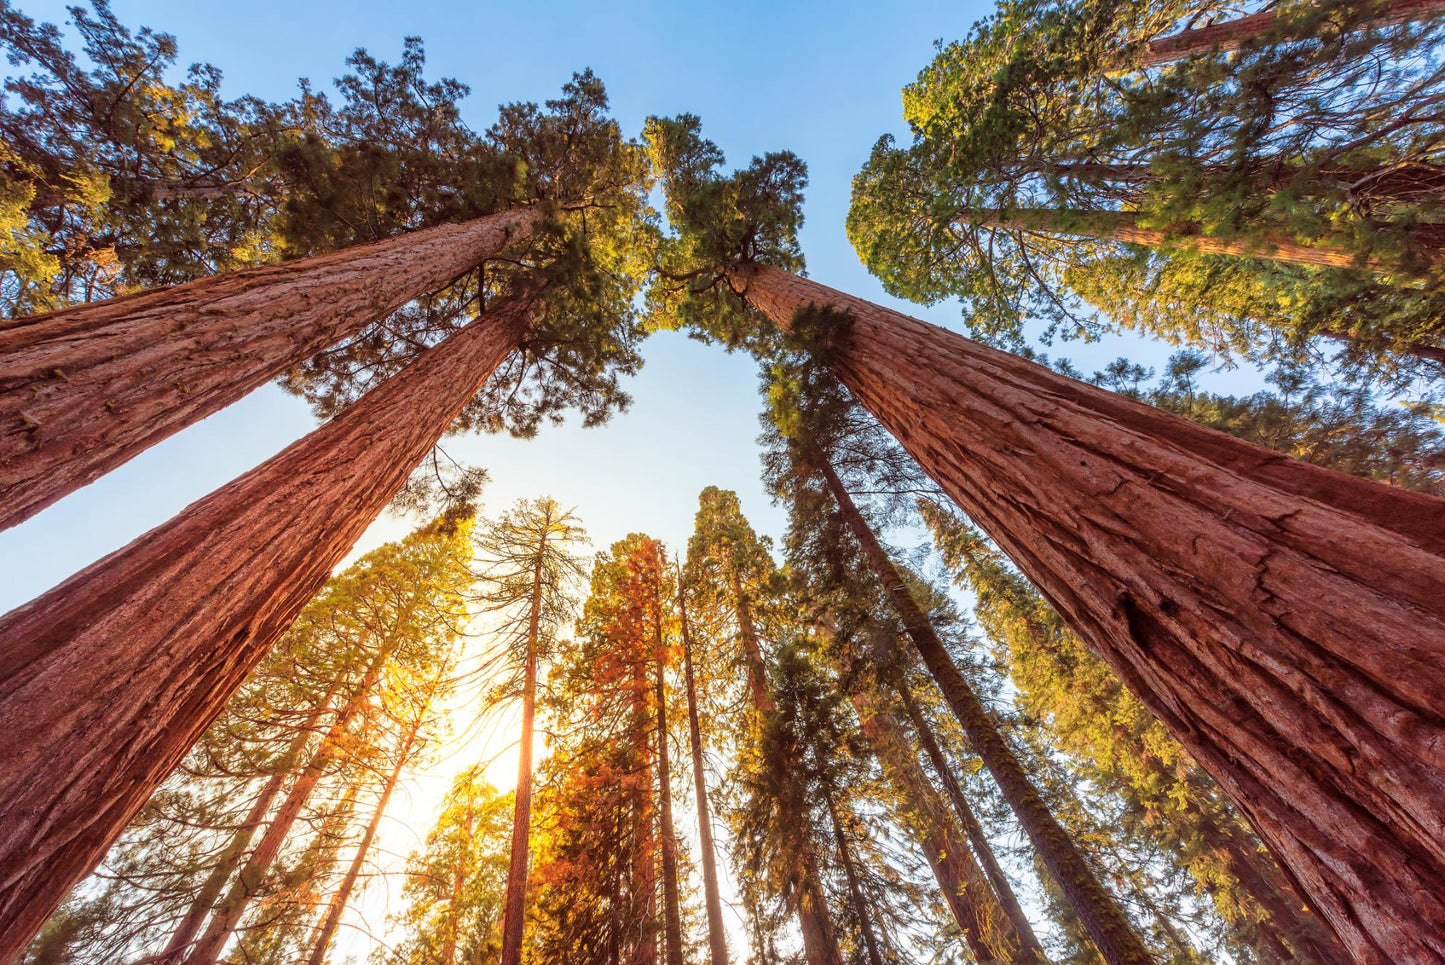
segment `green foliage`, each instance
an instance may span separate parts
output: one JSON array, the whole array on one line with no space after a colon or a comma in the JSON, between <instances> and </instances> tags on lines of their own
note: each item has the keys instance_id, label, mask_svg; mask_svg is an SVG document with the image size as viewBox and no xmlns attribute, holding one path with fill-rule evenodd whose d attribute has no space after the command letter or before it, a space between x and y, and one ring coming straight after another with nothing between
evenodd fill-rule
<instances>
[{"instance_id":1,"label":"green foliage","mask_svg":"<svg viewBox=\"0 0 1445 965\"><path fill-rule=\"evenodd\" d=\"M983 336L1019 343L1026 323L1042 321L1046 336L1090 337L1113 328L1134 326L1215 352L1268 360L1298 358L1320 337L1346 341L1341 363L1402 378L1439 375L1436 367L1411 355L1414 345L1439 346L1441 309L1432 279L1439 265L1439 240L1431 228L1445 203L1439 171L1441 81L1428 54L1444 28L1436 21L1381 28L1361 28L1381 7L1369 1L1285 7L1275 27L1226 56L1200 55L1148 72L1136 62L1146 43L1197 16L1229 18L1227 6L1113 0L1005 2L963 42L941 46L935 59L904 92L904 115L914 135L906 147L882 138L856 180L847 230L862 259L892 293L924 303L959 298L968 324ZM1188 249L1197 237L1246 250L1284 240L1352 257L1352 267L1315 268L1239 255L1204 255ZM1160 248L1142 251L1093 224L1090 214L1121 212L1166 236ZM1027 210L1048 213L1047 226L1016 217ZM1390 122L1418 105L1409 125Z\"/></svg>"},{"instance_id":2,"label":"green foliage","mask_svg":"<svg viewBox=\"0 0 1445 965\"><path fill-rule=\"evenodd\" d=\"M771 152L726 176L719 171L725 157L718 147L701 136L701 122L696 116L684 114L674 118L649 118L645 133L651 165L666 190L666 215L674 233L660 245L657 278L648 293L652 324L661 328L683 328L696 337L719 341L730 348L755 346L768 337L767 327L742 299L730 272L757 263L795 272L803 269L803 257L796 237L802 225L802 199L807 176L805 162L789 152Z\"/></svg>"},{"instance_id":3,"label":"green foliage","mask_svg":"<svg viewBox=\"0 0 1445 965\"><path fill-rule=\"evenodd\" d=\"M406 907L389 921L405 935L390 951L373 956L381 965L476 965L495 960L500 953L500 927L508 864L514 796L499 793L483 780L480 769L473 767L457 775L423 848L409 856L401 895Z\"/></svg>"},{"instance_id":4,"label":"green foliage","mask_svg":"<svg viewBox=\"0 0 1445 965\"><path fill-rule=\"evenodd\" d=\"M0 314L21 315L145 287L169 284L252 264L269 257L273 244L266 226L269 205L260 186L267 178L270 109L252 98L226 102L220 95L221 73L208 65L193 65L179 84L165 79L177 62L176 39L144 27L134 32L119 22L107 0L69 9L86 62L64 47L58 27L34 22L6 0L0 4L0 40L13 66L31 71L4 78L5 101L0 107L0 192L6 211L0 258Z\"/></svg>"}]
</instances>

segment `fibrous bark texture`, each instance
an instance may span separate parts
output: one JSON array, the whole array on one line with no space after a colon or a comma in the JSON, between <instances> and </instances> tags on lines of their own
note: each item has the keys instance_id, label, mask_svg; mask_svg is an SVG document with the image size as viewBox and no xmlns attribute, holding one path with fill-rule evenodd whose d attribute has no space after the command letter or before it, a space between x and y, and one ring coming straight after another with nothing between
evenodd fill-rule
<instances>
[{"instance_id":1,"label":"fibrous bark texture","mask_svg":"<svg viewBox=\"0 0 1445 965\"><path fill-rule=\"evenodd\" d=\"M93 868L133 815L181 758L419 463L497 364L521 342L528 314L524 304L502 304L437 346L337 417L264 464L187 508L180 515L0 619L0 733L7 734L0 763L0 962L17 956L71 886Z\"/></svg>"},{"instance_id":2,"label":"fibrous bark texture","mask_svg":"<svg viewBox=\"0 0 1445 965\"><path fill-rule=\"evenodd\" d=\"M1445 621L1445 501L1315 467L1052 372L1044 367L781 271L763 267L734 275L733 284L781 326L810 303L846 311L854 318L829 361L834 372L962 509L990 535L1066 620L1218 782L1361 963L1445 963Z\"/></svg>"},{"instance_id":3,"label":"fibrous bark texture","mask_svg":"<svg viewBox=\"0 0 1445 965\"><path fill-rule=\"evenodd\" d=\"M0 529L15 525L187 426L231 404L263 384L413 300L439 289L530 232L541 218L538 209L526 208L432 229L316 257L223 275L165 289L0 323Z\"/></svg>"}]
</instances>

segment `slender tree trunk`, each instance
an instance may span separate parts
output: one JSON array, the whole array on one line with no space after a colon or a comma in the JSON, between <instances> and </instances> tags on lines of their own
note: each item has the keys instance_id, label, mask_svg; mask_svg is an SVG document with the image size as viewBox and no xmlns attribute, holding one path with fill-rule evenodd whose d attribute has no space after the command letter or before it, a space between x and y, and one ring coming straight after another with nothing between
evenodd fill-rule
<instances>
[{"instance_id":1,"label":"slender tree trunk","mask_svg":"<svg viewBox=\"0 0 1445 965\"><path fill-rule=\"evenodd\" d=\"M1002 913L1009 921L1019 949L1016 960L1025 963L1043 963L1047 961L1043 948L1020 904L1011 883L998 862L990 843L962 788L947 761L928 723L919 710L906 683L899 681L896 688L920 744L943 785L978 862L987 878ZM909 776L908 758L894 765L907 782L932 791L926 777L920 770L916 777ZM896 739L885 732L883 738L905 748L900 735ZM884 718L884 727L897 725L889 718ZM945 847L945 853L954 854L957 848ZM920 808L921 813L933 813L931 803L926 810ZM920 792L919 799L925 801L929 795Z\"/></svg>"},{"instance_id":2,"label":"slender tree trunk","mask_svg":"<svg viewBox=\"0 0 1445 965\"><path fill-rule=\"evenodd\" d=\"M764 663L757 633L752 617L750 604L735 569L729 575L734 596L736 617L738 621L740 638L748 670L749 685L755 710L760 714L772 711L774 706L767 683Z\"/></svg>"},{"instance_id":3,"label":"slender tree trunk","mask_svg":"<svg viewBox=\"0 0 1445 965\"><path fill-rule=\"evenodd\" d=\"M119 298L0 324L0 529L12 526L122 464L159 441L242 398L256 388L416 298L432 292L504 250L511 240L529 234L540 218L531 208L510 211L463 224L439 227L325 255L213 277L172 288Z\"/></svg>"},{"instance_id":4,"label":"slender tree trunk","mask_svg":"<svg viewBox=\"0 0 1445 965\"><path fill-rule=\"evenodd\" d=\"M640 965L655 965L657 958L657 940L659 933L656 922L655 897L659 858L656 838L653 795L649 792L637 797L631 879L632 896L641 925L638 946L632 958ZM633 682L632 738L639 753L639 781L642 788L649 789L653 786L654 760L651 744L653 717L648 711L646 695L651 686L645 662L639 660Z\"/></svg>"},{"instance_id":5,"label":"slender tree trunk","mask_svg":"<svg viewBox=\"0 0 1445 965\"><path fill-rule=\"evenodd\" d=\"M974 748L995 780L1040 857L1051 872L1104 959L1111 965L1152 965L1152 957L1114 897L1102 886L1068 833L1053 816L1009 744L994 724L992 717L957 668L924 611L913 598L894 565L830 465L825 461L816 467L825 480L841 514L898 613L923 662L945 696Z\"/></svg>"},{"instance_id":6,"label":"slender tree trunk","mask_svg":"<svg viewBox=\"0 0 1445 965\"><path fill-rule=\"evenodd\" d=\"M707 793L692 656L692 646L681 566L678 566L678 599L685 687L688 707L689 735L695 787L698 825L711 965L728 965L728 953L721 904L709 804Z\"/></svg>"},{"instance_id":7,"label":"slender tree trunk","mask_svg":"<svg viewBox=\"0 0 1445 965\"><path fill-rule=\"evenodd\" d=\"M858 711L864 736L868 737L884 766L885 774L910 816L909 825L924 852L940 888L975 959L980 962L1011 963L1015 965L1045 965L1041 947L1027 948L993 887L958 834L956 825L948 819L948 809L914 757L897 722L887 713L875 711L856 696L852 699Z\"/></svg>"},{"instance_id":8,"label":"slender tree trunk","mask_svg":"<svg viewBox=\"0 0 1445 965\"><path fill-rule=\"evenodd\" d=\"M233 873L240 865L257 830L263 822L311 738L313 729L330 710L330 702L341 682L339 675L330 685L327 692L308 717L306 722L293 738L283 758L283 766L272 774L253 803L244 821L234 832L232 838L203 883L163 951L147 961L158 962L178 961L190 947Z\"/></svg>"},{"instance_id":9,"label":"slender tree trunk","mask_svg":"<svg viewBox=\"0 0 1445 965\"><path fill-rule=\"evenodd\" d=\"M455 965L461 930L461 921L459 910L467 875L470 870L469 861L457 861L453 869L451 891L448 904L447 934L441 949L441 957L443 965ZM475 843L474 812L469 799L466 814L465 830L466 836L466 854L469 858Z\"/></svg>"},{"instance_id":10,"label":"slender tree trunk","mask_svg":"<svg viewBox=\"0 0 1445 965\"><path fill-rule=\"evenodd\" d=\"M368 824L340 886L332 896L308 961L308 965L323 965L345 909L353 892L387 806L404 768L409 761L425 716L424 711L419 714L409 730Z\"/></svg>"},{"instance_id":11,"label":"slender tree trunk","mask_svg":"<svg viewBox=\"0 0 1445 965\"><path fill-rule=\"evenodd\" d=\"M544 526L540 540L534 574L524 675L522 727L508 875L503 914L501 965L521 965L529 858L534 726L543 567L547 532Z\"/></svg>"},{"instance_id":12,"label":"slender tree trunk","mask_svg":"<svg viewBox=\"0 0 1445 965\"><path fill-rule=\"evenodd\" d=\"M683 959L677 855L677 844L671 806L670 757L664 672L666 660L661 607L661 586L656 588L654 616L655 645L654 650L654 698L656 706L655 730L657 751L658 795L664 899L664 945L667 965L683 965Z\"/></svg>"},{"instance_id":13,"label":"slender tree trunk","mask_svg":"<svg viewBox=\"0 0 1445 965\"><path fill-rule=\"evenodd\" d=\"M850 899L862 934L870 965L884 965L869 911L869 907L864 895L849 841L840 819L832 790L825 781L821 788L833 832L835 844L848 886Z\"/></svg>"},{"instance_id":14,"label":"slender tree trunk","mask_svg":"<svg viewBox=\"0 0 1445 965\"><path fill-rule=\"evenodd\" d=\"M72 885L92 869L158 784L165 778L406 479L495 366L521 342L528 308L514 301L488 313L431 350L340 415L267 462L33 601L0 618L0 732L8 736L0 758L0 916L0 962L18 955Z\"/></svg>"},{"instance_id":15,"label":"slender tree trunk","mask_svg":"<svg viewBox=\"0 0 1445 965\"><path fill-rule=\"evenodd\" d=\"M374 655L351 698L338 714L327 734L293 784L255 849L249 856L214 912L205 930L186 955L163 960L164 965L182 961L186 965L210 965L217 960L245 913L255 893L262 887L273 864L311 795L330 767L339 757L352 723L365 707L395 646L389 644Z\"/></svg>"},{"instance_id":16,"label":"slender tree trunk","mask_svg":"<svg viewBox=\"0 0 1445 965\"><path fill-rule=\"evenodd\" d=\"M805 835L798 845L800 851L799 866L800 879L797 884L797 893L793 900L804 944L804 954L807 965L843 965L843 958L838 946L826 897L821 881L816 855L810 839Z\"/></svg>"},{"instance_id":17,"label":"slender tree trunk","mask_svg":"<svg viewBox=\"0 0 1445 965\"><path fill-rule=\"evenodd\" d=\"M782 327L808 304L829 306L853 315L828 364L949 496L1007 553L1061 615L1221 786L1359 963L1445 962L1445 746L1445 501L1310 465L1063 376L1036 364L775 269L759 268L733 284Z\"/></svg>"},{"instance_id":18,"label":"slender tree trunk","mask_svg":"<svg viewBox=\"0 0 1445 965\"><path fill-rule=\"evenodd\" d=\"M1277 26L1278 14L1276 10L1268 10L1198 28L1185 30L1148 42L1137 61L1140 66L1154 66L1200 54L1233 50L1252 40L1266 36ZM1377 14L1351 27L1356 30L1375 29L1435 16L1445 9L1445 3L1440 0L1389 0L1379 5ZM1282 40L1305 39L1285 32L1277 39Z\"/></svg>"},{"instance_id":19,"label":"slender tree trunk","mask_svg":"<svg viewBox=\"0 0 1445 965\"><path fill-rule=\"evenodd\" d=\"M1304 244L1281 234L1258 239L1228 239L1206 236L1196 223L1179 223L1166 229L1139 226L1137 213L1124 211L1096 211L1078 212L1047 208L1022 208L1010 210L982 209L963 212L961 222L983 227L1015 229L1160 248L1261 259L1290 264L1338 268L1363 267L1376 272L1394 271L1396 266L1372 257L1361 261L1353 251L1330 243ZM1401 229L1412 238L1428 262L1438 268L1445 260L1445 229L1436 225L1422 225Z\"/></svg>"}]
</instances>

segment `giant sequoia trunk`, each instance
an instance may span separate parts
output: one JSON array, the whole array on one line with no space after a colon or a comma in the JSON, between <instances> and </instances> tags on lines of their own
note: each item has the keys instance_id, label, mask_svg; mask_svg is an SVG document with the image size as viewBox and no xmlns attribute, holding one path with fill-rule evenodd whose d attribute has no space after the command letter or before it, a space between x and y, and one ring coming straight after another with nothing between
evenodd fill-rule
<instances>
[{"instance_id":1,"label":"giant sequoia trunk","mask_svg":"<svg viewBox=\"0 0 1445 965\"><path fill-rule=\"evenodd\" d=\"M1370 257L1361 261L1352 250L1327 243L1305 244L1283 235L1268 235L1262 238L1219 239L1203 234L1199 225L1191 223L1173 224L1168 229L1139 226L1137 213L1126 211L1094 211L1080 212L1048 208L1018 208L1009 210L979 209L960 212L960 222L990 228L1004 228L1074 236L1094 240L1135 244L1155 248L1171 248L1202 253L1254 258L1298 265L1337 268L1363 267L1378 272L1394 271L1394 266ZM1421 225L1401 229L1429 264L1438 267L1445 262L1445 226Z\"/></svg>"},{"instance_id":2,"label":"giant sequoia trunk","mask_svg":"<svg viewBox=\"0 0 1445 965\"><path fill-rule=\"evenodd\" d=\"M862 728L882 762L887 779L906 809L909 828L923 850L943 895L976 961L1016 965L1045 965L1046 960L1030 929L1026 938L1019 934L982 868L978 865L948 814L947 807L928 780L906 742L897 721L854 697Z\"/></svg>"},{"instance_id":3,"label":"giant sequoia trunk","mask_svg":"<svg viewBox=\"0 0 1445 965\"><path fill-rule=\"evenodd\" d=\"M830 465L824 460L818 467L841 513L902 621L921 658L1008 804L1105 961L1113 965L1153 965L1153 958L1139 938L1119 904L1101 884L1066 830L1058 823L981 700L958 669L925 612L913 598L901 576Z\"/></svg>"},{"instance_id":4,"label":"giant sequoia trunk","mask_svg":"<svg viewBox=\"0 0 1445 965\"><path fill-rule=\"evenodd\" d=\"M1279 19L1277 10L1272 9L1198 28L1189 29L1148 42L1137 61L1140 66L1153 66L1204 53L1234 50L1248 42L1265 36L1275 30ZM1377 14L1351 26L1356 30L1373 29L1400 24L1436 15L1445 9L1445 0L1388 0L1379 5ZM1304 39L1285 29L1278 36L1279 41Z\"/></svg>"},{"instance_id":5,"label":"giant sequoia trunk","mask_svg":"<svg viewBox=\"0 0 1445 965\"><path fill-rule=\"evenodd\" d=\"M804 955L807 965L845 965L838 945L826 896L823 888L815 851L811 839L805 834L798 844L798 869L799 875L792 901L798 919L804 946Z\"/></svg>"},{"instance_id":6,"label":"giant sequoia trunk","mask_svg":"<svg viewBox=\"0 0 1445 965\"><path fill-rule=\"evenodd\" d=\"M833 371L963 510L1004 550L1071 626L1220 784L1361 963L1445 962L1445 711L1445 501L1315 467L1052 372L1047 368L775 269L760 268L733 278L751 302L784 327L810 303L845 311L854 317L828 362Z\"/></svg>"},{"instance_id":7,"label":"giant sequoia trunk","mask_svg":"<svg viewBox=\"0 0 1445 965\"><path fill-rule=\"evenodd\" d=\"M528 880L532 786L532 768L539 636L542 600L542 581L547 529L543 527L534 571L525 663L517 789L515 793L514 816L510 846L509 865L502 920L502 945L500 965L521 965L527 884Z\"/></svg>"},{"instance_id":8,"label":"giant sequoia trunk","mask_svg":"<svg viewBox=\"0 0 1445 965\"><path fill-rule=\"evenodd\" d=\"M692 644L681 567L678 568L678 601L685 686L688 707L689 737L695 787L700 857L702 870L708 931L710 965L728 965L728 955L719 888L709 803L707 794L692 655Z\"/></svg>"},{"instance_id":9,"label":"giant sequoia trunk","mask_svg":"<svg viewBox=\"0 0 1445 965\"><path fill-rule=\"evenodd\" d=\"M0 962L17 956L73 884L92 869L140 806L177 763L403 483L498 363L521 342L527 318L526 305L508 302L450 337L334 419L257 468L186 509L180 515L0 619L0 732L8 735L0 764L0 946Z\"/></svg>"},{"instance_id":10,"label":"giant sequoia trunk","mask_svg":"<svg viewBox=\"0 0 1445 965\"><path fill-rule=\"evenodd\" d=\"M906 683L899 681L896 688L898 694L925 754L943 786L976 857L987 877L1002 910L1012 924L1025 962L1047 962L1042 946L1022 909L1012 885L995 856L992 846L934 735L930 726L919 710Z\"/></svg>"},{"instance_id":11,"label":"giant sequoia trunk","mask_svg":"<svg viewBox=\"0 0 1445 965\"><path fill-rule=\"evenodd\" d=\"M534 229L540 212L531 208L510 211L458 225L443 226L325 255L213 277L167 289L123 297L0 324L0 529L16 524L180 430L225 407L326 348L459 277Z\"/></svg>"},{"instance_id":12,"label":"giant sequoia trunk","mask_svg":"<svg viewBox=\"0 0 1445 965\"><path fill-rule=\"evenodd\" d=\"M762 653L748 598L743 589L737 572L734 568L730 573L736 616L747 669L749 686L755 710L759 713L772 711L774 706L768 687Z\"/></svg>"}]
</instances>

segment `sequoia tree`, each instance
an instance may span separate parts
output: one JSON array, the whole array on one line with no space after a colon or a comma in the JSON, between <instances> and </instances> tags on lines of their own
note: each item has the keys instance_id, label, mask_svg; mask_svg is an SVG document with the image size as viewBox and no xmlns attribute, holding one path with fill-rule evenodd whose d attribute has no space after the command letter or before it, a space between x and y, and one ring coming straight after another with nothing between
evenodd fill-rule
<instances>
[{"instance_id":1,"label":"sequoia tree","mask_svg":"<svg viewBox=\"0 0 1445 965\"><path fill-rule=\"evenodd\" d=\"M693 217L753 183L716 176L717 153L698 164L694 121L662 131L674 144L653 149L677 170L669 211L689 237L675 259L676 297L715 331L748 333L748 305L785 330L803 316L827 367L1033 582L1066 621L1218 782L1358 960L1369 962L1445 960L1445 904L1430 883L1445 874L1445 842L1437 818L1445 803L1434 746L1444 708L1429 684L1445 670L1445 502L1307 465L1063 376L1031 362L812 282L766 263L797 248L788 232L729 239ZM772 193L750 191L754 204L796 198L771 183ZM785 211L751 222L771 228L797 223Z\"/></svg>"},{"instance_id":2,"label":"sequoia tree","mask_svg":"<svg viewBox=\"0 0 1445 965\"><path fill-rule=\"evenodd\" d=\"M178 431L223 408L319 352L503 253L512 239L526 239L541 219L540 209L525 208L486 217L465 225L443 226L331 254L209 278L174 288L91 304L8 323L0 331L0 465L4 466L0 487L0 528L14 525Z\"/></svg>"},{"instance_id":3,"label":"sequoia tree","mask_svg":"<svg viewBox=\"0 0 1445 965\"><path fill-rule=\"evenodd\" d=\"M14 870L0 889L0 957L18 954L72 884L91 869L150 793L177 763L376 515L380 512L480 385L523 337L530 308L524 299L502 304L423 356L357 405L249 473L189 507L182 514L0 619L0 720L14 737L3 773L1 859Z\"/></svg>"}]
</instances>

